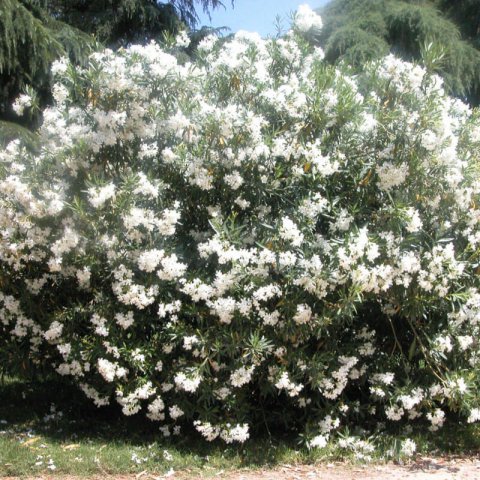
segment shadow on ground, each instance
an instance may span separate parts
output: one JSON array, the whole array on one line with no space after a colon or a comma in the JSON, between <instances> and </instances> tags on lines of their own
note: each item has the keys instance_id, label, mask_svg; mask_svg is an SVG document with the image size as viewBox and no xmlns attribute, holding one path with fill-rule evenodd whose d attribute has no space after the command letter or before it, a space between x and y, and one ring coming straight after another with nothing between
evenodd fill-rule
<instances>
[{"instance_id":1,"label":"shadow on ground","mask_svg":"<svg viewBox=\"0 0 480 480\"><path fill-rule=\"evenodd\" d=\"M175 467L179 469L191 467L198 469L249 468L265 468L287 463L312 464L319 461L326 463L347 458L349 454L338 448L324 451L308 450L297 443L298 435L275 432L273 436L261 435L243 445L236 444L226 445L222 441L205 442L195 430L182 430L182 435L163 439L157 423L149 421L142 413L129 417L123 416L118 405L114 402L108 407L96 408L77 387L52 380L29 382L9 379L0 385L0 434L7 432L4 436L10 438L3 448L11 449L6 468L2 468L0 451L0 474L25 474L36 470L37 455L43 455L43 468L47 468L47 450L43 450L37 445L42 441L53 446L52 455L63 458L63 465L57 469L67 473L79 471L72 463L77 454L90 455L90 466L81 468L86 472L99 472L94 453L104 447L105 463L102 471L121 472L138 472L146 468L154 469ZM455 454L469 455L480 452L480 428L453 422L438 432L430 433L425 427L408 435L416 441L418 454L436 455ZM378 435L375 440L380 451L374 458L381 463L385 453L397 439L400 431ZM144 455L157 451L157 459L148 464L133 464L132 452ZM177 456L172 462L165 461L161 454L165 449ZM34 436L43 438L34 447L23 448ZM68 456L64 449L73 444L80 444L77 451ZM439 464L416 466L421 469L440 469ZM15 462L20 465L20 455L24 456L22 466L15 466Z\"/></svg>"},{"instance_id":2,"label":"shadow on ground","mask_svg":"<svg viewBox=\"0 0 480 480\"><path fill-rule=\"evenodd\" d=\"M163 438L157 422L150 422L142 413L129 417L123 415L118 405L114 402L109 406L98 408L75 386L50 380L27 382L16 380L8 380L0 384L0 430L7 426L10 433L19 433L32 432L48 441L58 444L78 443L85 444L92 442L96 444L107 443L123 444L132 447L146 447L155 442L165 448L171 446L180 454L191 455L208 460L209 456L221 455L224 459L241 457L241 464L247 467L276 465L285 459L285 452L298 448L297 440L283 434L275 434L275 438L265 435L253 443L226 445L220 441L211 443L204 442L196 431L183 429L181 436ZM304 460L308 461L308 453Z\"/></svg>"}]
</instances>

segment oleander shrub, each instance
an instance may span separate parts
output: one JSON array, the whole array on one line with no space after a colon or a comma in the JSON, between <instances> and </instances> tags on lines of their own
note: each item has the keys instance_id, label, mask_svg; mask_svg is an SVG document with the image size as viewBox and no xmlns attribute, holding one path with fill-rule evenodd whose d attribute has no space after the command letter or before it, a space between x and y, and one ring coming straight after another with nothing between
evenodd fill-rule
<instances>
[{"instance_id":1,"label":"oleander shrub","mask_svg":"<svg viewBox=\"0 0 480 480\"><path fill-rule=\"evenodd\" d=\"M285 38L263 40L256 34L239 32L226 43L209 36L200 43L194 60L180 64L175 57L179 44L138 46L93 54L86 69L61 61L53 65L55 106L44 110L36 150L13 141L0 153L0 321L2 350L27 353L31 362L46 365L73 381L99 406L118 401L125 416L143 412L168 436L192 424L207 440L243 441L263 426L292 429L302 434L308 445L321 447L338 434L342 445L367 455L370 445L345 434L356 429L374 433L389 425L420 425L436 431L449 416L472 422L480 419L479 374L479 184L480 113L445 95L440 78L392 56L369 66L361 77L325 64L322 51L310 41L321 24L304 6ZM16 108L29 108L25 97ZM415 448L405 442L405 452Z\"/></svg>"}]
</instances>

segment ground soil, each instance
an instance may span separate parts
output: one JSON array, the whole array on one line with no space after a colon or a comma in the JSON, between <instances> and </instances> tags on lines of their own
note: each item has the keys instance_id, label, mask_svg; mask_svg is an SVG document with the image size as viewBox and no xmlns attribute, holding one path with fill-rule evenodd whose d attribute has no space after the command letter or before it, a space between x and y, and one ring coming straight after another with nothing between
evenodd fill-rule
<instances>
[{"instance_id":1,"label":"ground soil","mask_svg":"<svg viewBox=\"0 0 480 480\"><path fill-rule=\"evenodd\" d=\"M266 471L238 472L222 477L229 480L311 480L315 479L324 480L404 480L452 480L461 479L480 480L480 457L465 459L441 459L423 458L406 465L389 464L383 465L366 465L356 466L341 464L324 464L316 466L284 466L274 470Z\"/></svg>"}]
</instances>

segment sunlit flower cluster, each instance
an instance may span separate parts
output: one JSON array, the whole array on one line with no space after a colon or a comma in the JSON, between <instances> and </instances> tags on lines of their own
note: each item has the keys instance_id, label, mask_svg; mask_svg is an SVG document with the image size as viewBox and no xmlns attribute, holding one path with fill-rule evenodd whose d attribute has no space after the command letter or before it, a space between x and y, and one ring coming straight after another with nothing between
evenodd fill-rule
<instances>
[{"instance_id":1,"label":"sunlit flower cluster","mask_svg":"<svg viewBox=\"0 0 480 480\"><path fill-rule=\"evenodd\" d=\"M439 430L454 410L469 422L480 421L480 298L478 274L480 240L479 113L444 94L440 78L390 56L356 76L341 68L328 66L309 35L322 21L303 6L285 38L264 40L256 34L240 32L224 43L210 35L201 42L192 61L177 61L175 53L189 43L182 33L171 46L149 45L93 53L87 67L74 67L65 59L53 65L55 105L45 109L35 148L13 140L0 154L0 346L10 344L74 382L99 407L115 401L127 416L143 412L166 435L180 435L182 425L190 424L208 441L243 442L267 424L303 429L308 446L322 448L333 438L360 458L368 458L373 448L368 441L340 433L346 428L405 423ZM407 439L400 445L405 456L415 453L415 443ZM17 103L19 110L29 102L22 98Z\"/></svg>"}]
</instances>

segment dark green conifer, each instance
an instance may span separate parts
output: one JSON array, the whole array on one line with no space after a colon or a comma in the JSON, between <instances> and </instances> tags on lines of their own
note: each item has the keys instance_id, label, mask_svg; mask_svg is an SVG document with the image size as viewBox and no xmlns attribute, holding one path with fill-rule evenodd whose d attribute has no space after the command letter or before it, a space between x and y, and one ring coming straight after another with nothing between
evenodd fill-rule
<instances>
[{"instance_id":1,"label":"dark green conifer","mask_svg":"<svg viewBox=\"0 0 480 480\"><path fill-rule=\"evenodd\" d=\"M66 55L76 62L83 62L97 42L113 48L134 43L144 43L160 38L164 32L175 33L186 26L194 29L199 20L195 7L199 6L206 12L223 5L221 0L108 0L0 0L0 143L19 134L24 126L32 126L35 122L28 114L19 119L11 109L12 101L29 85L37 92L40 107L49 102L50 66L53 60Z\"/></svg>"},{"instance_id":2,"label":"dark green conifer","mask_svg":"<svg viewBox=\"0 0 480 480\"><path fill-rule=\"evenodd\" d=\"M60 56L67 55L76 61L80 61L89 53L92 38L85 33L65 23L50 15L40 0L1 0L0 5L0 120L3 120L0 133L7 137L18 134L22 126L30 123L30 118L18 119L11 109L11 104L17 95L28 85L34 86L42 100L47 96L45 88L49 81L49 67L52 61Z\"/></svg>"},{"instance_id":3,"label":"dark green conifer","mask_svg":"<svg viewBox=\"0 0 480 480\"><path fill-rule=\"evenodd\" d=\"M326 57L331 63L343 60L357 68L361 68L365 61L375 59L392 52L407 60L420 60L425 53L426 48L432 41L442 53L442 59L435 67L444 78L447 86L451 93L478 105L480 98L480 0L460 0L453 2L449 0L333 0L321 12L324 22L324 28L319 39L325 49Z\"/></svg>"}]
</instances>

